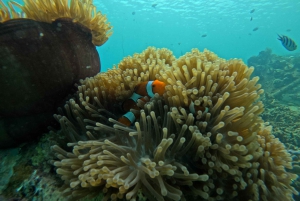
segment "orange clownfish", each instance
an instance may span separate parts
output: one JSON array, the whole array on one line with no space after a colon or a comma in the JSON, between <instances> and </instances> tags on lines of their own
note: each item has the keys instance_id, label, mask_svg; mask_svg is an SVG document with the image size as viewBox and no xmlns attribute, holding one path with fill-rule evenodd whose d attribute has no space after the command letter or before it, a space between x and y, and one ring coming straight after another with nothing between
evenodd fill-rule
<instances>
[{"instance_id":1,"label":"orange clownfish","mask_svg":"<svg viewBox=\"0 0 300 201\"><path fill-rule=\"evenodd\" d=\"M137 101L140 99L144 101L145 101L142 97L147 96L150 98L154 97L155 93L158 93L161 97L164 93L166 84L165 83L158 80L153 80L155 81L147 81L139 83L134 89L134 91L131 97L123 102L122 104L122 108L124 112L126 112L118 121L123 124L127 126L130 126L135 120L139 118L139 114L135 114L129 110L131 109L140 110L140 109L137 105Z\"/></svg>"}]
</instances>

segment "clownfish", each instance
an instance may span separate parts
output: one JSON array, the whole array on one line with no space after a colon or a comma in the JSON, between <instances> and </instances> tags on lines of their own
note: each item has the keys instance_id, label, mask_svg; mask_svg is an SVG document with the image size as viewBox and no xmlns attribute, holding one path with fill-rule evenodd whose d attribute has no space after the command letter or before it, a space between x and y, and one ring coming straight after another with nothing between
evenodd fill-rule
<instances>
[{"instance_id":1,"label":"clownfish","mask_svg":"<svg viewBox=\"0 0 300 201\"><path fill-rule=\"evenodd\" d=\"M200 105L195 105L194 101L190 100L189 99L189 104L188 108L190 112L194 115L197 115L198 111L199 111L203 112L201 113L208 112L208 108L206 107L204 107Z\"/></svg>"},{"instance_id":2,"label":"clownfish","mask_svg":"<svg viewBox=\"0 0 300 201\"><path fill-rule=\"evenodd\" d=\"M141 109L137 106L137 102L139 99L145 102L146 100L143 98L146 96L150 98L154 97L155 93L159 94L161 97L164 93L166 84L165 83L158 80L153 80L155 81L148 81L142 82L135 86L134 91L131 97L123 102L122 104L122 108L124 112L127 112L121 117L120 117L118 121L123 124L127 126L130 126L135 120L139 118L139 114L140 113L136 114L130 111L130 109L140 110Z\"/></svg>"}]
</instances>

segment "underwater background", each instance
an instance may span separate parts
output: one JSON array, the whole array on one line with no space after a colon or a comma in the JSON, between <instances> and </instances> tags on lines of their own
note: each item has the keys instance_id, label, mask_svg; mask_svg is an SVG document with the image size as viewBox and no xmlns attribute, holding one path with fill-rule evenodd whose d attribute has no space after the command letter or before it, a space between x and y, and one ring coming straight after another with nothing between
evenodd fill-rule
<instances>
[{"instance_id":1,"label":"underwater background","mask_svg":"<svg viewBox=\"0 0 300 201\"><path fill-rule=\"evenodd\" d=\"M97 48L101 62L101 72L105 72L114 65L116 65L125 57L144 50L149 46L154 46L158 48L169 48L177 58L194 48L198 48L201 52L206 48L214 52L220 57L227 59L235 58L242 59L247 65L255 68L254 74L260 77L260 83L265 92L262 98L265 110L261 117L273 126L273 134L284 143L288 151L292 155L294 168L291 172L300 175L300 78L300 59L299 48L292 52L285 49L279 40L277 34L285 35L291 38L299 45L300 41L300 0L254 0L250 1L230 0L213 0L209 1L201 0L194 1L188 0L160 0L156 1L138 0L109 0L105 1L95 0L94 3L98 10L105 14L113 27L113 34L105 44ZM0 151L2 167L7 167L0 170L1 175L5 175L0 181L0 192L16 191L15 195L11 194L12 199L35 200L49 200L48 194L52 194L53 200L63 200L58 192L56 185L51 185L56 179L46 177L40 179L51 171L51 166L45 164L46 159L41 157L50 152L48 136L33 144L23 145L24 151L22 156L19 151L23 148ZM20 159L31 158L31 164L21 167L15 166ZM300 182L299 178L291 185L300 191ZM13 172L23 172L17 176L13 176ZM31 166L38 167L34 172ZM293 199L300 200L298 195ZM21 5L22 1L17 0Z\"/></svg>"},{"instance_id":2,"label":"underwater background","mask_svg":"<svg viewBox=\"0 0 300 201\"><path fill-rule=\"evenodd\" d=\"M200 0L195 1L189 0L179 0L173 1L169 0L151 1L145 0L135 1L122 1L95 1L95 5L107 16L108 20L112 24L114 33L108 42L97 49L100 52L103 72L108 66L108 68L117 63L124 57L143 50L149 46L154 46L160 48L164 47L171 49L177 58L193 48L201 50L205 48L215 52L221 57L226 59L235 58L241 58L246 62L249 57L268 47L276 54L283 55L290 54L281 44L277 39L277 33L287 35L296 41L300 41L300 28L298 25L300 18L300 2L296 0L253 0L249 1L233 0L210 0L212 1Z\"/></svg>"}]
</instances>

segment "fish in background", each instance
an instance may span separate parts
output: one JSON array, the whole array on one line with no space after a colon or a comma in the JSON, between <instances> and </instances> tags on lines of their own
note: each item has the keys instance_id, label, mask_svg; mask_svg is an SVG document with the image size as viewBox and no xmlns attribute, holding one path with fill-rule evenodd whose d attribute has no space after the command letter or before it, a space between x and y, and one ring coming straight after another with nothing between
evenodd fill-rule
<instances>
[{"instance_id":1,"label":"fish in background","mask_svg":"<svg viewBox=\"0 0 300 201\"><path fill-rule=\"evenodd\" d=\"M249 12L251 13L254 13L255 9L253 9Z\"/></svg>"},{"instance_id":2,"label":"fish in background","mask_svg":"<svg viewBox=\"0 0 300 201\"><path fill-rule=\"evenodd\" d=\"M277 39L280 40L282 44L287 50L292 51L296 50L297 48L297 43L296 45L295 41L288 37L284 35L281 35L281 36L278 34L277 34L279 38Z\"/></svg>"},{"instance_id":3,"label":"fish in background","mask_svg":"<svg viewBox=\"0 0 300 201\"><path fill-rule=\"evenodd\" d=\"M154 9L157 5L158 4L152 4L152 6Z\"/></svg>"},{"instance_id":4,"label":"fish in background","mask_svg":"<svg viewBox=\"0 0 300 201\"><path fill-rule=\"evenodd\" d=\"M257 31L258 29L258 27L257 27L253 29L253 31Z\"/></svg>"}]
</instances>

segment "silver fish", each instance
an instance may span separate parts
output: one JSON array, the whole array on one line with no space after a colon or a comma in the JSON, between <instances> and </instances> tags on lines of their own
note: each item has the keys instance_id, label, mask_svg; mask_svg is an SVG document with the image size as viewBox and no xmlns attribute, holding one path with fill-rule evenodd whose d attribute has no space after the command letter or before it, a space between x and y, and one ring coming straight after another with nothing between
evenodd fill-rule
<instances>
[{"instance_id":1,"label":"silver fish","mask_svg":"<svg viewBox=\"0 0 300 201\"><path fill-rule=\"evenodd\" d=\"M278 33L278 38L279 36L278 40L280 40L282 44L287 50L292 51L296 50L297 48L297 43L296 45L295 41L288 37L284 35L280 36Z\"/></svg>"}]
</instances>

